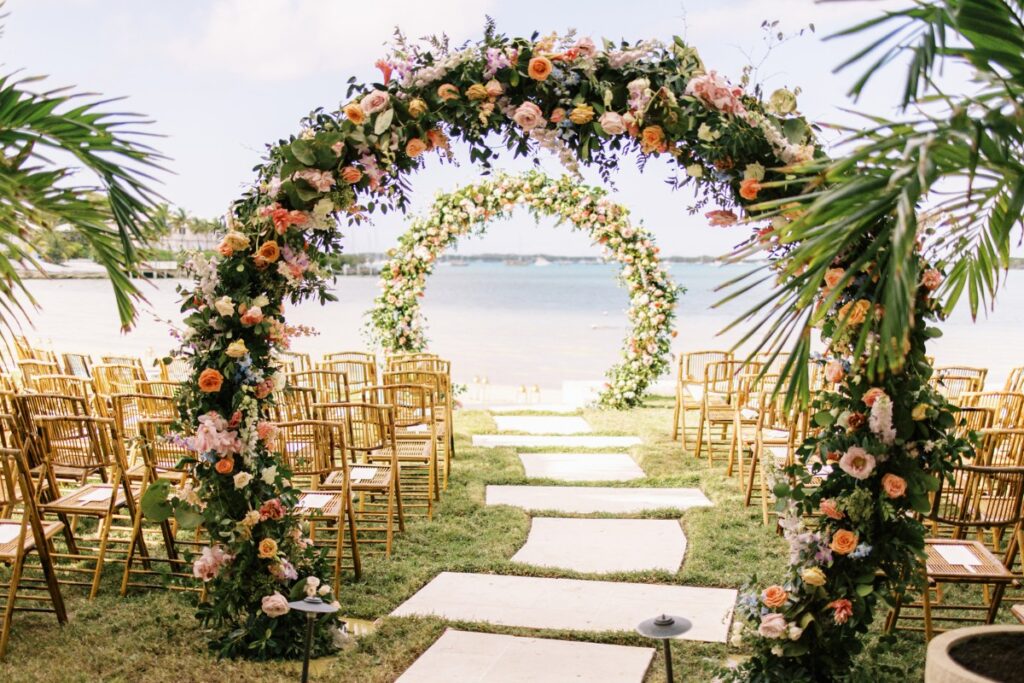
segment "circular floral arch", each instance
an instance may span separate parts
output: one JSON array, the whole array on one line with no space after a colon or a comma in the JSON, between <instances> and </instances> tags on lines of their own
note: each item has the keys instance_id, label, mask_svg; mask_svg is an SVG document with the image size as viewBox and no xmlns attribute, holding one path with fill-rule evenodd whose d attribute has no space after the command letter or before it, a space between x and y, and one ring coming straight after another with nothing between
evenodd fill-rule
<instances>
[{"instance_id":1,"label":"circular floral arch","mask_svg":"<svg viewBox=\"0 0 1024 683\"><path fill-rule=\"evenodd\" d=\"M606 259L620 263L619 281L629 290L631 330L624 343L621 362L608 371L608 380L599 400L602 406L626 408L638 405L647 387L668 369L677 289L661 264L651 235L642 227L630 223L628 209L610 200L603 189L582 184L572 175L553 179L535 170L518 176L503 175L438 196L427 214L413 221L380 273L381 292L370 315L371 334L387 351L421 351L426 347L425 322L419 306L428 276L432 273L437 258L464 237L485 232L490 221L509 217L516 206L525 206L535 217L552 216L576 230L586 232L596 244L602 245Z\"/></svg>"},{"instance_id":2,"label":"circular floral arch","mask_svg":"<svg viewBox=\"0 0 1024 683\"><path fill-rule=\"evenodd\" d=\"M372 212L407 208L409 175L430 151L448 156L450 137L469 146L469 160L488 167L499 144L519 157L550 149L570 168L586 163L606 177L628 153L644 164L658 157L668 162L670 184L691 186L713 225L762 221L750 239L770 243L781 277L823 283L818 296L790 301L831 338L830 352L845 370L815 404L816 435L799 450L803 462L787 472L794 487L777 487L793 551L784 584L746 594L740 605L749 620L754 656L727 678L826 681L846 678L880 600L890 601L916 582L923 554L924 527L912 516L965 447L948 434L954 422L949 406L928 386L925 341L936 334L926 325L938 316L923 262L905 262L900 277L919 278L914 327L904 341L904 364L879 371L871 343L886 323L873 268L884 255L889 226L883 221L835 265L810 268L787 260L788 247L809 224L799 217L826 177L805 177L804 163L824 156L791 91L780 89L763 102L758 89L732 84L703 65L695 50L680 40L595 45L590 39L508 38L488 27L482 40L453 51L444 39L416 45L399 38L390 56L377 62L382 81L369 86L350 81L346 103L338 112L313 111L298 134L270 146L253 185L232 207L218 258L192 260L196 283L183 291L186 332L180 355L190 358L195 372L179 394L183 430L192 433L198 487L144 497L142 508L202 521L210 544L193 568L209 587L199 615L212 635L211 647L222 655L256 657L298 656L303 620L287 610L286 597L331 587L315 586L328 572L327 564L304 536L289 471L268 447L273 434L274 390L285 386L274 357L294 332L284 321L285 305L314 297L331 301L330 284L341 246L340 221L358 224ZM830 460L841 458L824 486L808 491L800 482L815 459ZM337 622L326 616L317 622L315 651L328 652ZM801 514L827 510L814 533L802 531ZM809 350L790 361L806 366Z\"/></svg>"}]
</instances>

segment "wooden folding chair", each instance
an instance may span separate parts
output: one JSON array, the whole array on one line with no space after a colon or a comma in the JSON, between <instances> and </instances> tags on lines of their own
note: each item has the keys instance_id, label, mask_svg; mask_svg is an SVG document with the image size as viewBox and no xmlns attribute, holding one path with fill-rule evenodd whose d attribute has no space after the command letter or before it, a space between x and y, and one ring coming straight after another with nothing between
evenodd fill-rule
<instances>
[{"instance_id":1,"label":"wooden folding chair","mask_svg":"<svg viewBox=\"0 0 1024 683\"><path fill-rule=\"evenodd\" d=\"M721 429L721 441L725 441L728 434L728 458L733 458L737 443L737 435L734 430L736 404L739 399L739 386L738 375L743 372L758 372L760 368L744 361L736 360L710 362L706 367L702 390L702 396L695 457L700 458L702 447L702 441L706 440L709 467L714 465L714 444L713 431L716 426Z\"/></svg>"},{"instance_id":2,"label":"wooden folding chair","mask_svg":"<svg viewBox=\"0 0 1024 683\"><path fill-rule=\"evenodd\" d=\"M380 394L382 403L392 407L394 416L396 444L404 508L407 513L423 509L428 519L432 519L435 500L439 500L440 492L438 482L438 456L439 446L443 447L443 429L439 427L435 387L428 384L408 384L390 383L379 387L368 388L371 392ZM412 373L388 373L388 377L393 379L395 375L416 374Z\"/></svg>"},{"instance_id":3,"label":"wooden folding chair","mask_svg":"<svg viewBox=\"0 0 1024 683\"><path fill-rule=\"evenodd\" d=\"M193 369L190 362L183 358L179 357L172 357L169 362L159 361L160 381L167 382L179 383L188 381L191 377Z\"/></svg>"},{"instance_id":4,"label":"wooden folding chair","mask_svg":"<svg viewBox=\"0 0 1024 683\"><path fill-rule=\"evenodd\" d=\"M796 449L802 439L800 432L801 422L800 415L793 409L786 409L784 394L767 390L759 394L756 422L744 498L744 506L750 506L754 497L759 500L764 526L770 525L770 514L769 505L773 499L772 491L779 472L793 462Z\"/></svg>"},{"instance_id":5,"label":"wooden folding chair","mask_svg":"<svg viewBox=\"0 0 1024 683\"><path fill-rule=\"evenodd\" d=\"M135 376L135 381L144 381L148 379L148 373L142 359L134 356L127 356L109 355L107 356L101 356L100 360L101 364L116 365L125 365L132 368Z\"/></svg>"},{"instance_id":6,"label":"wooden folding chair","mask_svg":"<svg viewBox=\"0 0 1024 683\"><path fill-rule=\"evenodd\" d=\"M31 359L17 361L17 366L21 374L23 386L30 387L32 378L39 375L56 375L61 374L61 368L57 363L48 361Z\"/></svg>"},{"instance_id":7,"label":"wooden folding chair","mask_svg":"<svg viewBox=\"0 0 1024 683\"><path fill-rule=\"evenodd\" d=\"M375 362L343 357L336 357L329 360L323 360L317 364L317 369L343 373L350 392L350 396L358 400L364 400L361 396L361 392L366 388L377 384L377 370Z\"/></svg>"},{"instance_id":8,"label":"wooden folding chair","mask_svg":"<svg viewBox=\"0 0 1024 683\"><path fill-rule=\"evenodd\" d=\"M672 438L676 441L682 434L682 444L685 451L687 448L687 410L700 410L705 367L712 362L732 360L732 353L723 351L695 351L681 354L677 366L677 376L676 380Z\"/></svg>"},{"instance_id":9,"label":"wooden folding chair","mask_svg":"<svg viewBox=\"0 0 1024 683\"><path fill-rule=\"evenodd\" d=\"M121 393L135 393L138 382L145 377L140 378L138 368L132 365L124 364L112 364L102 363L93 365L92 374L96 393L105 399L111 395Z\"/></svg>"},{"instance_id":10,"label":"wooden folding chair","mask_svg":"<svg viewBox=\"0 0 1024 683\"><path fill-rule=\"evenodd\" d=\"M454 459L456 454L454 430L453 426L454 400L451 375L451 363L432 354L410 354L389 359L387 372L392 373L396 372L423 371L438 373L443 381L443 386L437 398L437 406L443 411L443 415L437 418L444 423L444 431L447 437L444 466L443 484L446 489L450 468L450 461Z\"/></svg>"},{"instance_id":11,"label":"wooden folding chair","mask_svg":"<svg viewBox=\"0 0 1024 683\"><path fill-rule=\"evenodd\" d=\"M426 370L387 371L383 376L384 386L400 385L405 386L427 386L433 395L423 399L432 405L429 416L429 429L438 443L433 449L434 457L438 462L440 472L435 475L442 490L447 490L452 456L451 448L452 436L449 432L452 417L445 399L450 392L449 378L442 373ZM405 438L403 434L411 434L408 429L399 428L399 438ZM412 424L408 428L423 431L425 426ZM385 404L390 401L382 397ZM410 415L404 419L412 419Z\"/></svg>"},{"instance_id":12,"label":"wooden folding chair","mask_svg":"<svg viewBox=\"0 0 1024 683\"><path fill-rule=\"evenodd\" d=\"M91 367L94 361L89 354L67 353L63 353L62 358L65 374L83 378L91 379Z\"/></svg>"},{"instance_id":13,"label":"wooden folding chair","mask_svg":"<svg viewBox=\"0 0 1024 683\"><path fill-rule=\"evenodd\" d=\"M1004 386L1004 391L1019 393L1024 393L1024 366L1018 366L1011 369L1006 379Z\"/></svg>"},{"instance_id":14,"label":"wooden folding chair","mask_svg":"<svg viewBox=\"0 0 1024 683\"><path fill-rule=\"evenodd\" d=\"M1024 488L1024 467L992 467L962 464L953 471L953 485L941 478L928 519L954 529L953 538L926 538L927 559L924 570L928 586L922 591L920 603L906 604L900 597L887 618L886 631L897 629L899 618L922 620L926 643L939 630L934 622L948 622L959 626L972 622L993 623L998 612L1005 589L1016 579L1011 569L1016 551L1024 537L1021 529ZM993 587L988 604L933 603L930 587L946 584L988 585ZM968 538L975 532L992 532L996 530L1014 535L1010 550L1001 559L982 541ZM921 615L904 615L903 611L912 608L920 609ZM945 616L945 612L953 612L953 616ZM973 615L982 612L980 619Z\"/></svg>"},{"instance_id":15,"label":"wooden folding chair","mask_svg":"<svg viewBox=\"0 0 1024 683\"><path fill-rule=\"evenodd\" d=\"M274 393L275 412L278 422L284 422L300 420L311 420L315 419L313 407L317 401L316 390L309 387L286 386L283 390Z\"/></svg>"},{"instance_id":16,"label":"wooden folding chair","mask_svg":"<svg viewBox=\"0 0 1024 683\"><path fill-rule=\"evenodd\" d=\"M287 375L288 386L307 388L315 390L316 403L333 403L348 402L351 397L348 378L344 372L318 369L291 373Z\"/></svg>"},{"instance_id":17,"label":"wooden folding chair","mask_svg":"<svg viewBox=\"0 0 1024 683\"><path fill-rule=\"evenodd\" d=\"M1021 420L1024 413L1024 393L998 391L983 391L981 392L965 392L960 397L960 405L966 407L985 408L992 411L993 417L991 427L1011 429L1022 426Z\"/></svg>"}]
</instances>

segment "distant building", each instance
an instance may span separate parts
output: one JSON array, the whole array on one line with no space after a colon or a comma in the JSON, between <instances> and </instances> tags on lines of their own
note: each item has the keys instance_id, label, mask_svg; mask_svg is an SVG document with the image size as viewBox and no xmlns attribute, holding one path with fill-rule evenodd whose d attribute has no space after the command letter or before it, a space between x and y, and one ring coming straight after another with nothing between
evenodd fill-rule
<instances>
[{"instance_id":1,"label":"distant building","mask_svg":"<svg viewBox=\"0 0 1024 683\"><path fill-rule=\"evenodd\" d=\"M212 250L217 248L222 236L216 232L195 232L185 225L172 225L168 234L159 238L152 246L158 249L168 250L174 252L181 252L197 250Z\"/></svg>"}]
</instances>

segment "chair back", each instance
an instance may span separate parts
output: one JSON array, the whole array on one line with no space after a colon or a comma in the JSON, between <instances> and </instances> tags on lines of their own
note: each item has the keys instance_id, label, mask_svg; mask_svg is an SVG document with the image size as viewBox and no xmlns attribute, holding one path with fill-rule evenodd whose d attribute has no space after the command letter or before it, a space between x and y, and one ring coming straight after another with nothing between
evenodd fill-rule
<instances>
[{"instance_id":1,"label":"chair back","mask_svg":"<svg viewBox=\"0 0 1024 683\"><path fill-rule=\"evenodd\" d=\"M180 357L172 357L169 362L165 362L165 359L159 362L160 379L165 382L181 383L189 380L192 374L193 369L190 363L186 360Z\"/></svg>"},{"instance_id":2,"label":"chair back","mask_svg":"<svg viewBox=\"0 0 1024 683\"><path fill-rule=\"evenodd\" d=\"M732 360L732 353L724 351L694 351L682 354L678 367L678 380L690 383L703 383L706 366L712 363Z\"/></svg>"},{"instance_id":3,"label":"chair back","mask_svg":"<svg viewBox=\"0 0 1024 683\"><path fill-rule=\"evenodd\" d=\"M308 387L289 386L274 394L277 418L280 422L315 419L313 407L317 402L317 393L315 389Z\"/></svg>"},{"instance_id":4,"label":"chair back","mask_svg":"<svg viewBox=\"0 0 1024 683\"><path fill-rule=\"evenodd\" d=\"M338 358L319 362L316 369L343 373L352 394L358 396L362 389L377 383L377 368L374 362L353 359Z\"/></svg>"},{"instance_id":5,"label":"chair back","mask_svg":"<svg viewBox=\"0 0 1024 683\"><path fill-rule=\"evenodd\" d=\"M287 373L307 371L313 369L311 358L309 354L296 352L284 351L278 351L276 355L277 359L277 364L283 372Z\"/></svg>"},{"instance_id":6,"label":"chair back","mask_svg":"<svg viewBox=\"0 0 1024 683\"><path fill-rule=\"evenodd\" d=\"M959 404L962 394L980 392L983 388L983 381L975 375L942 374L937 372L929 380L930 384L951 403Z\"/></svg>"},{"instance_id":7,"label":"chair back","mask_svg":"<svg viewBox=\"0 0 1024 683\"><path fill-rule=\"evenodd\" d=\"M973 530L1004 529L1014 527L1021 523L1024 494L1024 467L999 467L980 465L960 465L953 470L951 483L944 478L940 480L939 488L934 497L929 519L936 523L952 526L956 531L953 537L964 538Z\"/></svg>"},{"instance_id":8,"label":"chair back","mask_svg":"<svg viewBox=\"0 0 1024 683\"><path fill-rule=\"evenodd\" d=\"M1019 393L1024 393L1024 366L1018 366L1011 369L1004 384L1004 391Z\"/></svg>"},{"instance_id":9,"label":"chair back","mask_svg":"<svg viewBox=\"0 0 1024 683\"><path fill-rule=\"evenodd\" d=\"M132 393L136 391L136 382L146 377L140 378L138 370L135 366L126 364L116 364L103 363L92 366L93 379L97 395L106 396L121 393Z\"/></svg>"},{"instance_id":10,"label":"chair back","mask_svg":"<svg viewBox=\"0 0 1024 683\"><path fill-rule=\"evenodd\" d=\"M31 386L31 381L33 377L40 375L57 375L61 374L61 368L57 363L45 360L27 359L17 361L17 365L22 375L24 387Z\"/></svg>"},{"instance_id":11,"label":"chair back","mask_svg":"<svg viewBox=\"0 0 1024 683\"><path fill-rule=\"evenodd\" d=\"M89 399L93 399L93 384L91 379L72 375L55 374L33 376L29 381L29 388L40 393L71 395Z\"/></svg>"},{"instance_id":12,"label":"chair back","mask_svg":"<svg viewBox=\"0 0 1024 683\"><path fill-rule=\"evenodd\" d=\"M76 377L91 378L91 368L93 361L90 355L74 353L63 353L62 357L65 373Z\"/></svg>"},{"instance_id":13,"label":"chair back","mask_svg":"<svg viewBox=\"0 0 1024 683\"><path fill-rule=\"evenodd\" d=\"M1003 428L991 428L978 431L979 444L975 452L974 464L990 466L1024 466L1024 429L1018 428L1009 429Z\"/></svg>"},{"instance_id":14,"label":"chair back","mask_svg":"<svg viewBox=\"0 0 1024 683\"><path fill-rule=\"evenodd\" d=\"M960 396L960 405L965 406L987 408L993 410L993 418L992 427L1012 429L1021 425L1021 418L1024 413L1024 393L997 391L984 391L982 392L966 392Z\"/></svg>"},{"instance_id":15,"label":"chair back","mask_svg":"<svg viewBox=\"0 0 1024 683\"><path fill-rule=\"evenodd\" d=\"M123 356L111 355L109 356L101 356L101 363L111 365L125 365L131 367L134 372L136 380L145 380L149 378L144 363L140 358L132 356Z\"/></svg>"},{"instance_id":16,"label":"chair back","mask_svg":"<svg viewBox=\"0 0 1024 683\"><path fill-rule=\"evenodd\" d=\"M109 468L115 465L115 453L110 436L110 422L100 418L77 416L42 416L35 419L41 433L45 460L51 473L58 467L64 467L84 470Z\"/></svg>"},{"instance_id":17,"label":"chair back","mask_svg":"<svg viewBox=\"0 0 1024 683\"><path fill-rule=\"evenodd\" d=\"M351 396L347 374L343 372L328 370L307 370L293 373L287 375L288 384L293 386L314 389L317 402L325 403L346 402L350 400Z\"/></svg>"},{"instance_id":18,"label":"chair back","mask_svg":"<svg viewBox=\"0 0 1024 683\"><path fill-rule=\"evenodd\" d=\"M149 380L137 382L137 386L139 393L170 398L175 398L182 386L181 382L170 380Z\"/></svg>"},{"instance_id":19,"label":"chair back","mask_svg":"<svg viewBox=\"0 0 1024 683\"><path fill-rule=\"evenodd\" d=\"M142 457L149 474L149 481L155 481L160 471L180 473L184 475L190 474L192 470L191 464L182 464L183 460L194 459L196 454L189 450L184 439L174 429L175 420L170 418L141 418L138 423Z\"/></svg>"},{"instance_id":20,"label":"chair back","mask_svg":"<svg viewBox=\"0 0 1024 683\"><path fill-rule=\"evenodd\" d=\"M307 478L317 483L321 476L329 469L331 460L330 447L332 440L328 423L312 420L299 420L278 423L276 442L273 447L275 451L290 469L294 477Z\"/></svg>"}]
</instances>

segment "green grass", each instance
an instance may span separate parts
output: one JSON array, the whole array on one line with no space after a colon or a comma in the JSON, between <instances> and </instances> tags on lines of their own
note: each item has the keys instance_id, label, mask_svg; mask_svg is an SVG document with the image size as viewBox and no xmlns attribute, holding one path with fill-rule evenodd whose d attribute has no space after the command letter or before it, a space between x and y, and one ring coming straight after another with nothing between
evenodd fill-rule
<instances>
[{"instance_id":1,"label":"green grass","mask_svg":"<svg viewBox=\"0 0 1024 683\"><path fill-rule=\"evenodd\" d=\"M531 518L519 509L484 506L486 483L527 483L513 449L473 449L470 444L471 434L494 431L494 423L486 412L463 412L457 416L457 453L450 484L432 523L415 519L397 539L393 559L371 558L364 563L364 579L342 586L343 614L380 623L375 633L361 637L337 657L317 663L314 680L378 683L395 680L440 634L447 624L436 618L389 618L388 613L442 571L479 572L541 576L599 578L572 572L511 564L508 560L526 540ZM71 623L59 629L51 615L16 614L7 660L0 665L0 681L133 681L170 682L222 680L245 681L294 681L299 671L294 663L257 663L218 660L206 653L206 636L194 618L189 598L161 591L121 598L117 594L119 567L109 567L100 596L90 604L76 588L64 589ZM737 480L683 453L678 442L670 441L671 403L657 398L648 407L626 412L584 412L597 433L643 436L644 444L633 451L649 477L622 486L685 486L702 488L715 506L689 510L679 517L689 541L682 571L622 573L600 577L627 581L739 588L754 572L765 582L783 577L786 560L785 542L761 524L759 508L744 508ZM910 681L921 680L924 650L920 635L903 633L895 646L882 650L871 636L868 662L901 667L906 673L874 677L878 680ZM711 680L711 672L735 652L724 645L684 642L672 649L687 680ZM457 628L498 633L539 635L630 645L650 645L633 633L577 634L455 623ZM664 680L661 658L655 658L647 682Z\"/></svg>"}]
</instances>

